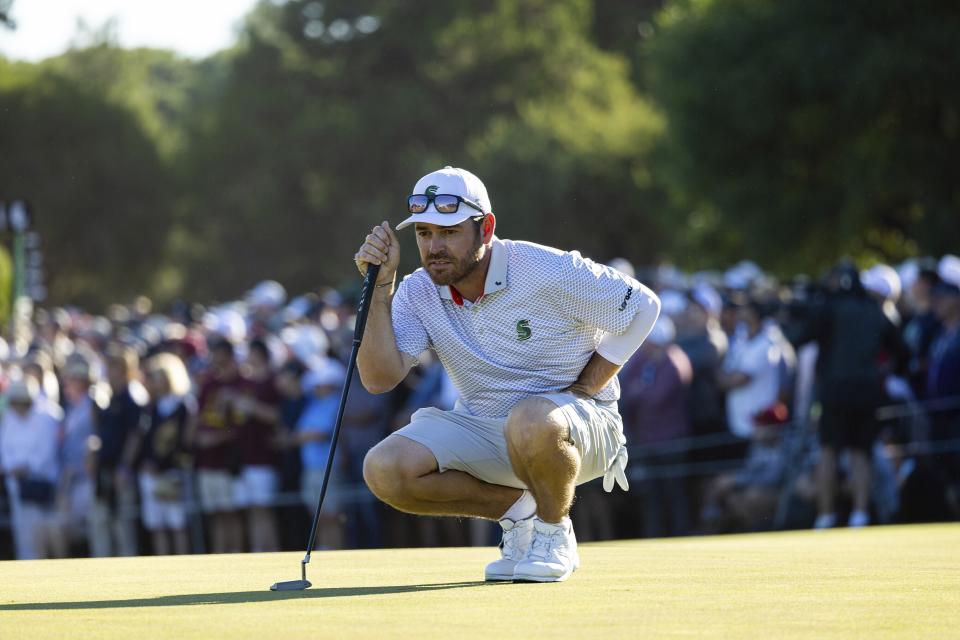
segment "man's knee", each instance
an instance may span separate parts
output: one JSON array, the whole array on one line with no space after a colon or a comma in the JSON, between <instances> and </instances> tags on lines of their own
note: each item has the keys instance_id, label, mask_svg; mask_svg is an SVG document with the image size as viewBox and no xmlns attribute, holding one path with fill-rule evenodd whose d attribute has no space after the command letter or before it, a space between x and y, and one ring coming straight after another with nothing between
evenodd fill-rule
<instances>
[{"instance_id":1,"label":"man's knee","mask_svg":"<svg viewBox=\"0 0 960 640\"><path fill-rule=\"evenodd\" d=\"M410 492L410 484L417 478L436 469L436 462L429 450L420 444L399 436L391 436L374 446L364 458L363 477L368 487L380 500L392 504L403 502Z\"/></svg>"},{"instance_id":2,"label":"man's knee","mask_svg":"<svg viewBox=\"0 0 960 640\"><path fill-rule=\"evenodd\" d=\"M553 445L560 442L569 440L569 430L559 414L559 409L556 404L546 398L538 397L529 397L518 402L513 408L508 416L504 432L508 445L521 450L547 445Z\"/></svg>"}]
</instances>

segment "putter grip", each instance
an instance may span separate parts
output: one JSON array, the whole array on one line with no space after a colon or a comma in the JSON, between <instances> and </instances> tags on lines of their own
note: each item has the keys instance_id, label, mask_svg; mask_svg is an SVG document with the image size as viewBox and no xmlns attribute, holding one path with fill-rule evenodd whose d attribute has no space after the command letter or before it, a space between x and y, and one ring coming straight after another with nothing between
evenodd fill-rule
<instances>
[{"instance_id":1,"label":"putter grip","mask_svg":"<svg viewBox=\"0 0 960 640\"><path fill-rule=\"evenodd\" d=\"M355 324L354 337L354 344L359 344L363 336L373 293L380 268L380 265L370 264L367 269L360 298Z\"/></svg>"}]
</instances>

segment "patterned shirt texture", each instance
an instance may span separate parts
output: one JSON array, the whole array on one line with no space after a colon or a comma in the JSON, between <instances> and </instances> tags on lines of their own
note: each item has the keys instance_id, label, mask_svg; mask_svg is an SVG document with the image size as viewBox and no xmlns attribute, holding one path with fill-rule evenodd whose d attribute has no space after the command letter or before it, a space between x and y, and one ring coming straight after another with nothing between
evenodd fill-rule
<instances>
[{"instance_id":1,"label":"patterned shirt texture","mask_svg":"<svg viewBox=\"0 0 960 640\"><path fill-rule=\"evenodd\" d=\"M392 323L399 351L415 357L432 348L460 393L460 406L471 414L484 417L505 417L519 400L533 395L560 392L575 382L595 351L603 333L623 334L639 310L658 304L655 294L638 281L618 271L585 258L575 251L568 252L528 242L494 239L484 293L474 304L464 300L454 288L436 285L422 267L404 278L398 287L392 302ZM594 398L606 402L619 400L620 384L615 376Z\"/></svg>"}]
</instances>

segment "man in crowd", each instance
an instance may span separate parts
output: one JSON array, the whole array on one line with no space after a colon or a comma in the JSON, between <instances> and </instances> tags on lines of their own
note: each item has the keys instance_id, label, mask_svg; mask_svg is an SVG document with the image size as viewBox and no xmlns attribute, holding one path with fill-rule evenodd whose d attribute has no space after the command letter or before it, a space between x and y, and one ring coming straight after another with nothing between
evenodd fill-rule
<instances>
[{"instance_id":1,"label":"man in crowd","mask_svg":"<svg viewBox=\"0 0 960 640\"><path fill-rule=\"evenodd\" d=\"M94 456L95 502L91 515L91 553L96 557L115 555L132 556L137 554L137 517L134 466L138 433L146 418L144 408L148 401L148 394L140 381L139 357L132 348L119 344L115 344L108 349L106 360L111 397L108 405L97 413L96 424L99 447Z\"/></svg>"},{"instance_id":2,"label":"man in crowd","mask_svg":"<svg viewBox=\"0 0 960 640\"><path fill-rule=\"evenodd\" d=\"M643 499L643 529L645 537L660 537L666 535L685 535L689 528L687 489L683 472L687 452L678 446L679 440L689 436L689 424L684 394L692 379L692 367L685 353L673 342L676 333L673 321L662 315L634 358L630 360L620 376L623 397L622 412L628 441L642 451L643 458L634 460L632 471L638 471Z\"/></svg>"},{"instance_id":3,"label":"man in crowd","mask_svg":"<svg viewBox=\"0 0 960 640\"><path fill-rule=\"evenodd\" d=\"M279 477L277 469L279 454L275 447L275 441L280 431L280 395L277 389L268 346L262 339L254 339L249 345L247 358L243 370L244 380L241 391L234 401L234 415L236 422L239 461L241 466L237 492L238 508L246 509L248 538L251 551L258 552L278 551L279 537L273 506L278 491Z\"/></svg>"},{"instance_id":4,"label":"man in crowd","mask_svg":"<svg viewBox=\"0 0 960 640\"><path fill-rule=\"evenodd\" d=\"M31 559L66 555L58 529L55 509L56 485L59 477L58 452L59 423L62 418L55 407L45 402L37 402L40 396L37 383L33 378L24 376L13 380L7 392L8 409L0 422L0 472L5 476L7 493L10 498L11 516L17 559Z\"/></svg>"},{"instance_id":5,"label":"man in crowd","mask_svg":"<svg viewBox=\"0 0 960 640\"><path fill-rule=\"evenodd\" d=\"M754 300L740 306L738 315L739 323L719 377L720 388L727 392L727 418L731 433L744 440L744 451L753 433L756 416L776 403L780 393L780 373L781 353L778 343L764 325L764 318L760 304Z\"/></svg>"},{"instance_id":6,"label":"man in crowd","mask_svg":"<svg viewBox=\"0 0 960 640\"><path fill-rule=\"evenodd\" d=\"M381 267L357 364L364 384L371 392L386 392L400 383L425 349L433 348L460 392L459 406L450 412L431 408L414 412L411 423L376 445L367 456L363 475L374 494L397 509L418 514L478 517L500 521L504 532L501 559L486 567L487 580L565 581L580 563L569 513L575 486L609 473L611 489L614 475L625 485L626 448L616 404L620 394L615 375L648 334L659 314L659 299L635 279L569 252L494 237L495 219L485 187L477 177L464 170L447 167L419 179L408 201L408 217L397 229L413 225L423 267L403 280L393 295L401 242L386 221L373 229L354 258L362 274L371 263Z\"/></svg>"},{"instance_id":7,"label":"man in crowd","mask_svg":"<svg viewBox=\"0 0 960 640\"><path fill-rule=\"evenodd\" d=\"M238 553L243 551L243 524L236 507L234 477L238 464L235 417L233 401L239 394L243 384L235 358L233 345L224 338L216 338L210 346L210 368L200 387L198 402L198 411L192 436L201 509L208 515L211 548L214 553Z\"/></svg>"},{"instance_id":8,"label":"man in crowd","mask_svg":"<svg viewBox=\"0 0 960 640\"><path fill-rule=\"evenodd\" d=\"M876 410L884 399L882 362L895 363L905 362L905 350L898 331L877 303L864 292L857 269L851 264L841 264L834 275L834 293L824 302L808 309L797 343L801 344L812 340L818 343L817 382L822 411L819 428L820 454L817 471L818 515L814 526L821 529L836 526L837 458L839 450L850 450L850 479L853 503L847 525L859 528L870 523L869 508L871 489L871 453L877 433Z\"/></svg>"},{"instance_id":9,"label":"man in crowd","mask_svg":"<svg viewBox=\"0 0 960 640\"><path fill-rule=\"evenodd\" d=\"M939 266L940 283L934 291L934 308L942 327L932 343L929 354L928 387L928 397L932 400L956 401L960 396L960 258L951 255L943 258ZM931 435L935 462L941 476L948 486L948 498L955 515L960 515L960 423L960 410L955 406L937 408L932 414Z\"/></svg>"}]
</instances>

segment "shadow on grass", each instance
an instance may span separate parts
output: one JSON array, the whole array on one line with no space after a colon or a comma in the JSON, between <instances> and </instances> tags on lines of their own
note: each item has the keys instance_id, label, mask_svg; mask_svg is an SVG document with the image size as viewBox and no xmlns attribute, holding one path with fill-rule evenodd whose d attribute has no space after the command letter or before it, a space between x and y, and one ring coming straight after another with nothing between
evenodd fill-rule
<instances>
[{"instance_id":1,"label":"shadow on grass","mask_svg":"<svg viewBox=\"0 0 960 640\"><path fill-rule=\"evenodd\" d=\"M429 584L357 587L339 587L313 588L302 591L273 592L266 589L255 591L172 595L147 598L107 600L0 604L0 611L40 611L182 606L190 605L233 604L255 602L267 602L294 599L330 598L424 592L483 586L491 586L500 583L489 583L481 581Z\"/></svg>"}]
</instances>

